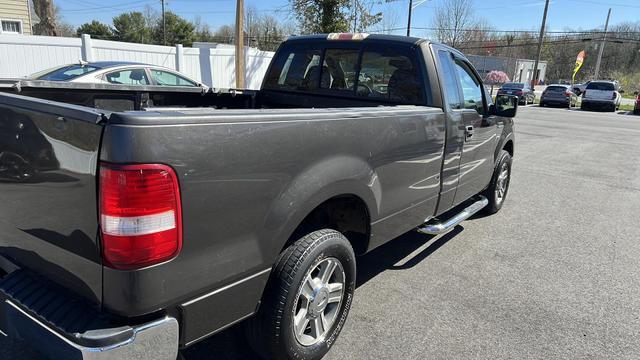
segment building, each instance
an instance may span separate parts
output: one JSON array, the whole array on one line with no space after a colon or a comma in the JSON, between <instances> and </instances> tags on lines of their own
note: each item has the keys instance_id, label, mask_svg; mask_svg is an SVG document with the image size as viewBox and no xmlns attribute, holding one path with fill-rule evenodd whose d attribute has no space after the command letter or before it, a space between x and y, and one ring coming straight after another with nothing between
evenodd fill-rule
<instances>
[{"instance_id":1,"label":"building","mask_svg":"<svg viewBox=\"0 0 640 360\"><path fill-rule=\"evenodd\" d=\"M533 78L533 69L535 64L535 60L525 59L513 59L501 57L471 55L467 55L468 59L472 62L478 72L483 78L491 71L496 70L505 72L511 81L516 82L530 82ZM541 82L545 82L547 63L546 61L540 61L538 65L538 78Z\"/></svg>"},{"instance_id":2,"label":"building","mask_svg":"<svg viewBox=\"0 0 640 360\"><path fill-rule=\"evenodd\" d=\"M29 0L0 0L0 34L17 34L32 35L32 25L33 25L31 8Z\"/></svg>"}]
</instances>

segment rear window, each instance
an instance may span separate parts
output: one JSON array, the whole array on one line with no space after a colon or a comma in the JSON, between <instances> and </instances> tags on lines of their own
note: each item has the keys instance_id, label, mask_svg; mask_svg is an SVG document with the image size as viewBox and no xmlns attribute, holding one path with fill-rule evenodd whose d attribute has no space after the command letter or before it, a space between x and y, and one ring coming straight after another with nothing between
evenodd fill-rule
<instances>
[{"instance_id":1,"label":"rear window","mask_svg":"<svg viewBox=\"0 0 640 360\"><path fill-rule=\"evenodd\" d=\"M503 85L502 88L515 89L522 89L524 88L524 84L522 83L507 83Z\"/></svg>"},{"instance_id":2,"label":"rear window","mask_svg":"<svg viewBox=\"0 0 640 360\"><path fill-rule=\"evenodd\" d=\"M597 90L610 91L614 91L615 89L614 84L610 83L598 82L591 82L586 88L586 89Z\"/></svg>"},{"instance_id":3,"label":"rear window","mask_svg":"<svg viewBox=\"0 0 640 360\"><path fill-rule=\"evenodd\" d=\"M265 80L265 88L288 90L313 90L319 88L320 76L320 50L314 49L293 49L289 51L285 50L279 52L270 71Z\"/></svg>"},{"instance_id":4,"label":"rear window","mask_svg":"<svg viewBox=\"0 0 640 360\"><path fill-rule=\"evenodd\" d=\"M419 69L418 65L414 63L413 57L394 51L365 51L363 52L357 92L357 95L372 98L386 98L390 100L414 104L422 103L424 99L423 88Z\"/></svg>"},{"instance_id":5,"label":"rear window","mask_svg":"<svg viewBox=\"0 0 640 360\"><path fill-rule=\"evenodd\" d=\"M568 88L563 86L548 86L546 90L549 92L564 92L568 90Z\"/></svg>"},{"instance_id":6,"label":"rear window","mask_svg":"<svg viewBox=\"0 0 640 360\"><path fill-rule=\"evenodd\" d=\"M37 80L62 81L68 81L78 77L98 70L99 68L88 65L70 65L58 68L52 70L48 70L42 73L37 73L31 77Z\"/></svg>"},{"instance_id":7,"label":"rear window","mask_svg":"<svg viewBox=\"0 0 640 360\"><path fill-rule=\"evenodd\" d=\"M315 92L322 94L346 95L363 98L382 99L398 103L423 104L425 98L424 89L420 67L408 49L396 48L379 49L372 47L361 50L356 48L334 48L320 49L298 48L282 48L278 53L268 74L265 79L264 88L271 89L292 91Z\"/></svg>"},{"instance_id":8,"label":"rear window","mask_svg":"<svg viewBox=\"0 0 640 360\"><path fill-rule=\"evenodd\" d=\"M330 89L334 91L343 91L352 92L355 88L355 78L359 51L354 49L326 49L325 53L323 65L320 71L321 76L320 83L320 87L324 89Z\"/></svg>"}]
</instances>

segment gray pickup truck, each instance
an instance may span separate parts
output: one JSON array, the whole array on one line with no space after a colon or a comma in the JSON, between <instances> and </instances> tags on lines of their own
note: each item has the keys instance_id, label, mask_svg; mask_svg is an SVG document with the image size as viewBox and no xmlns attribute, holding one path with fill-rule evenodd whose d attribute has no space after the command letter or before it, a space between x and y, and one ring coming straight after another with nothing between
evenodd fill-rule
<instances>
[{"instance_id":1,"label":"gray pickup truck","mask_svg":"<svg viewBox=\"0 0 640 360\"><path fill-rule=\"evenodd\" d=\"M514 146L513 124L518 98L504 95L492 100L470 62L459 51L418 38L359 34L334 34L294 37L280 45L259 91L216 92L173 102L174 93L148 93L143 89L127 95L108 88L90 87L75 92L71 84L54 91L17 90L0 94L0 328L5 335L22 339L53 359L176 359L180 349L240 322L255 353L267 359L319 359L329 350L343 327L354 297L357 257L412 229L427 234L442 234L480 210L495 214L502 207L508 190Z\"/></svg>"}]
</instances>

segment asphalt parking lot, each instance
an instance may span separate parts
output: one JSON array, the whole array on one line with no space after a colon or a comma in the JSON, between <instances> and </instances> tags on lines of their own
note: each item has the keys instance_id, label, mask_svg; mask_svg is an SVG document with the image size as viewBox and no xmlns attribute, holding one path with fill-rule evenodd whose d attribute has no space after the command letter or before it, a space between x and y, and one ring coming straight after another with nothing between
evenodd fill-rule
<instances>
[{"instance_id":1,"label":"asphalt parking lot","mask_svg":"<svg viewBox=\"0 0 640 360\"><path fill-rule=\"evenodd\" d=\"M516 143L512 182L507 202L501 212L493 216L472 218L448 234L432 237L409 232L358 260L358 287L347 325L326 359L636 359L640 356L640 198L640 117L609 113L596 113L533 106L520 109L516 122ZM185 351L186 360L254 358L233 329L217 335ZM27 345L0 339L0 359L40 359Z\"/></svg>"}]
</instances>

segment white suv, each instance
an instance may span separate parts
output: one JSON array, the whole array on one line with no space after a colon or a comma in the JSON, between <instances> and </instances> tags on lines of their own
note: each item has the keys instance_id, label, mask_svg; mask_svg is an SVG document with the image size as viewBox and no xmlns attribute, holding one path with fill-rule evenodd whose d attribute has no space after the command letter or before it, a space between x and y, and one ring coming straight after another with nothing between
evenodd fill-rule
<instances>
[{"instance_id":1,"label":"white suv","mask_svg":"<svg viewBox=\"0 0 640 360\"><path fill-rule=\"evenodd\" d=\"M591 81L582 94L582 99L581 110L587 110L597 108L601 108L610 111L615 111L619 108L621 100L618 83L613 81Z\"/></svg>"}]
</instances>

